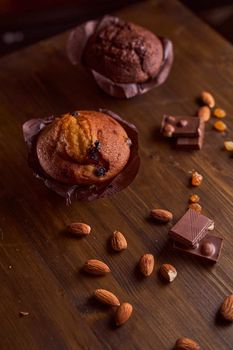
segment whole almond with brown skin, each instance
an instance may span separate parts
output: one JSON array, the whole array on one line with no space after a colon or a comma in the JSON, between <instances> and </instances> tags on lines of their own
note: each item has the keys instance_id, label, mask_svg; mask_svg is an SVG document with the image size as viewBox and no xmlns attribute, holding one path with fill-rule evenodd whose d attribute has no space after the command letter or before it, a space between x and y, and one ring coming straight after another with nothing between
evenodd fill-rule
<instances>
[{"instance_id":1,"label":"whole almond with brown skin","mask_svg":"<svg viewBox=\"0 0 233 350\"><path fill-rule=\"evenodd\" d=\"M127 242L123 234L119 231L114 231L114 232L111 239L111 243L113 250L117 251L121 251L127 248Z\"/></svg>"},{"instance_id":2,"label":"whole almond with brown skin","mask_svg":"<svg viewBox=\"0 0 233 350\"><path fill-rule=\"evenodd\" d=\"M77 236L81 236L90 234L91 230L91 227L85 223L73 222L67 226L67 230L69 233Z\"/></svg>"},{"instance_id":3,"label":"whole almond with brown skin","mask_svg":"<svg viewBox=\"0 0 233 350\"><path fill-rule=\"evenodd\" d=\"M198 343L197 343L193 340L189 338L184 337L180 337L176 342L175 346L175 350L201 350L201 348Z\"/></svg>"},{"instance_id":4,"label":"whole almond with brown skin","mask_svg":"<svg viewBox=\"0 0 233 350\"><path fill-rule=\"evenodd\" d=\"M96 259L89 259L91 260L87 260L83 267L83 270L88 273L94 275L104 275L110 272L110 267L109 269L108 265L101 261Z\"/></svg>"},{"instance_id":5,"label":"whole almond with brown skin","mask_svg":"<svg viewBox=\"0 0 233 350\"><path fill-rule=\"evenodd\" d=\"M206 122L210 119L211 113L210 108L207 106L203 106L199 108L198 113L198 117L204 121L205 122Z\"/></svg>"},{"instance_id":6,"label":"whole almond with brown skin","mask_svg":"<svg viewBox=\"0 0 233 350\"><path fill-rule=\"evenodd\" d=\"M120 302L118 298L111 292L107 290L103 289L96 289L94 293L94 297L99 301L104 304L112 306L119 306L120 304Z\"/></svg>"},{"instance_id":7,"label":"whole almond with brown skin","mask_svg":"<svg viewBox=\"0 0 233 350\"><path fill-rule=\"evenodd\" d=\"M139 263L139 267L142 274L147 277L148 275L149 277L152 273L154 268L154 256L151 254L144 254L140 259Z\"/></svg>"},{"instance_id":8,"label":"whole almond with brown skin","mask_svg":"<svg viewBox=\"0 0 233 350\"><path fill-rule=\"evenodd\" d=\"M204 103L205 104L211 108L213 108L215 105L215 100L213 96L209 92L205 91L204 90L201 94L201 98Z\"/></svg>"},{"instance_id":9,"label":"whole almond with brown skin","mask_svg":"<svg viewBox=\"0 0 233 350\"><path fill-rule=\"evenodd\" d=\"M177 277L177 271L175 267L173 265L169 264L164 264L160 267L160 271L159 269L161 275L166 281L171 282Z\"/></svg>"},{"instance_id":10,"label":"whole almond with brown skin","mask_svg":"<svg viewBox=\"0 0 233 350\"><path fill-rule=\"evenodd\" d=\"M160 209L158 208L156 209L152 209L151 212L151 216L157 221L162 223L166 223L172 220L173 218L173 214L169 211L164 209Z\"/></svg>"},{"instance_id":11,"label":"whole almond with brown skin","mask_svg":"<svg viewBox=\"0 0 233 350\"><path fill-rule=\"evenodd\" d=\"M224 319L228 321L233 322L233 294L232 294L228 296L227 296L221 306L220 311L221 314Z\"/></svg>"},{"instance_id":12,"label":"whole almond with brown skin","mask_svg":"<svg viewBox=\"0 0 233 350\"><path fill-rule=\"evenodd\" d=\"M123 302L118 308L116 312L115 318L115 322L117 326L121 326L122 325L126 322L128 321L128 320L131 316L133 309L132 305L130 303L126 302Z\"/></svg>"}]
</instances>

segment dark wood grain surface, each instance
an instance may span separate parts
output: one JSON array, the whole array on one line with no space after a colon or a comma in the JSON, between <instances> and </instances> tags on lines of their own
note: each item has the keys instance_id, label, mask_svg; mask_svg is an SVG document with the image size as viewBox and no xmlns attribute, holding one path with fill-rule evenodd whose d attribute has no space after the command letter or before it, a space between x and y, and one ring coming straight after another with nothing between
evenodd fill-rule
<instances>
[{"instance_id":1,"label":"dark wood grain surface","mask_svg":"<svg viewBox=\"0 0 233 350\"><path fill-rule=\"evenodd\" d=\"M232 157L222 149L224 140L233 138L232 103L233 75L233 47L177 2L170 1L149 1L126 8L117 13L123 18L147 27L154 32L172 38L175 48L175 62L168 80L164 85L142 96L129 100L117 100L104 94L81 67L72 67L66 58L65 49L67 33L0 59L0 165L0 282L0 346L1 350L143 349L170 350L179 336L187 336L197 340L205 350L233 350L233 326L219 321L216 315L223 298L233 291L233 265L232 261L233 241L232 221L233 185ZM69 208L62 199L44 187L33 175L27 164L27 154L21 131L21 124L31 117L40 117L80 109L93 109L99 107L111 109L137 126L140 133L141 167L138 176L131 186L110 198L88 203L74 203ZM195 191L200 195L204 213L215 221L215 234L224 237L224 245L220 261L214 266L207 266L193 258L183 256L170 250L167 243L167 233L170 225L158 225L147 219L151 207L167 208L173 212L176 220L185 212L189 195L194 191L187 185L192 168L198 170L204 177L203 185ZM175 152L158 134L162 113L185 114L195 114L198 106L197 97L203 89L212 90L219 105L227 111L228 134L224 136L212 130L213 118L207 126L205 144L202 151L193 153ZM122 301L129 301L134 307L133 316L126 325L116 330L112 325L113 309L102 307L90 298L95 288L106 288L117 294ZM108 263L113 272L104 278L92 278L80 272L83 263L90 258L99 258ZM154 253L156 260L155 273L149 279L141 279L137 272L136 265L141 255L146 252ZM90 223L93 232L85 239L72 239L64 233L65 225L75 220ZM108 240L115 228L124 232L128 242L128 249L120 254L113 254L109 249ZM172 284L166 285L161 282L157 273L158 267L166 261L175 265L178 271L178 277ZM20 310L31 313L25 317L19 317Z\"/></svg>"}]
</instances>

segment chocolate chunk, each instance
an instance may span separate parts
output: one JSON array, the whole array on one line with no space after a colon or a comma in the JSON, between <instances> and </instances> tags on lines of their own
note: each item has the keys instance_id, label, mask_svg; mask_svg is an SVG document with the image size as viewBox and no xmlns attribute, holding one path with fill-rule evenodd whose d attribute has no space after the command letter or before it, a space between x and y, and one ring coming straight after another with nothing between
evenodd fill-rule
<instances>
[{"instance_id":1,"label":"chocolate chunk","mask_svg":"<svg viewBox=\"0 0 233 350\"><path fill-rule=\"evenodd\" d=\"M206 260L207 261L215 263L218 261L223 243L223 239L219 237L214 236L207 234L204 239L203 239L197 243L194 247L187 247L177 242L173 242L173 247L174 249L184 253L187 254L199 257Z\"/></svg>"},{"instance_id":2,"label":"chocolate chunk","mask_svg":"<svg viewBox=\"0 0 233 350\"><path fill-rule=\"evenodd\" d=\"M73 116L77 117L78 116L78 112L76 111L69 113Z\"/></svg>"},{"instance_id":3,"label":"chocolate chunk","mask_svg":"<svg viewBox=\"0 0 233 350\"><path fill-rule=\"evenodd\" d=\"M189 116L170 116L164 115L162 122L162 132L166 131L166 127L168 124L173 126L174 128L174 132L173 130L172 136L178 138L195 138L200 136L200 126L201 122L200 118Z\"/></svg>"},{"instance_id":4,"label":"chocolate chunk","mask_svg":"<svg viewBox=\"0 0 233 350\"><path fill-rule=\"evenodd\" d=\"M100 156L99 149L100 151L100 145L101 147L100 141L96 140L94 143L89 149L87 153L87 155L88 159L92 161L93 163L97 164L99 162Z\"/></svg>"},{"instance_id":5,"label":"chocolate chunk","mask_svg":"<svg viewBox=\"0 0 233 350\"><path fill-rule=\"evenodd\" d=\"M95 147L99 152L101 144L100 141L96 140L94 144Z\"/></svg>"},{"instance_id":6,"label":"chocolate chunk","mask_svg":"<svg viewBox=\"0 0 233 350\"><path fill-rule=\"evenodd\" d=\"M183 150L199 150L202 148L204 140L205 126L205 122L203 121L201 121L199 131L200 129L200 134L198 137L194 138L177 138L175 143L175 147L178 149Z\"/></svg>"},{"instance_id":7,"label":"chocolate chunk","mask_svg":"<svg viewBox=\"0 0 233 350\"><path fill-rule=\"evenodd\" d=\"M95 172L96 176L101 177L99 176L104 176L106 172L106 169L103 167L98 167Z\"/></svg>"},{"instance_id":8,"label":"chocolate chunk","mask_svg":"<svg viewBox=\"0 0 233 350\"><path fill-rule=\"evenodd\" d=\"M170 237L174 240L182 244L193 247L198 242L206 235L208 228L213 222L212 220L192 209L189 209L184 215L171 229L169 233Z\"/></svg>"}]
</instances>

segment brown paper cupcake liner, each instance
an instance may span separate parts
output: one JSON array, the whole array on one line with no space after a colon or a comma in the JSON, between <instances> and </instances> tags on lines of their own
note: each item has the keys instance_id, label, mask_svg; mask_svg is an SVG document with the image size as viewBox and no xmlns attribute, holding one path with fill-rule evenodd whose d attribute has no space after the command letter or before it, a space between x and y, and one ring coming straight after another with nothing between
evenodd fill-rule
<instances>
[{"instance_id":1,"label":"brown paper cupcake liner","mask_svg":"<svg viewBox=\"0 0 233 350\"><path fill-rule=\"evenodd\" d=\"M110 196L126 188L135 178L139 169L140 161L138 154L138 131L134 125L124 120L116 114L110 111L103 109L99 109L99 111L107 114L119 122L126 131L132 143L130 150L130 156L128 162L123 170L119 174L109 181L104 183L85 186L83 185L69 185L58 182L45 173L40 164L36 152L36 147L37 139L40 133L48 124L52 123L55 117L53 116L41 119L33 119L29 120L23 124L23 133L25 141L28 147L28 159L29 165L33 170L34 175L43 182L47 187L66 199L67 203L70 204L72 200L92 201L96 199Z\"/></svg>"},{"instance_id":2,"label":"brown paper cupcake liner","mask_svg":"<svg viewBox=\"0 0 233 350\"><path fill-rule=\"evenodd\" d=\"M172 66L173 60L173 46L171 41L167 38L159 37L163 45L163 61L157 75L153 78L144 83L117 83L105 76L88 67L86 67L91 73L99 87L105 91L109 95L120 98L129 98L146 93L148 91L164 83L168 76ZM121 22L120 18L109 16L104 16L102 19L89 21L84 23L77 27L70 33L67 44L67 54L70 60L73 65L80 64L86 65L82 58L83 53L88 40L92 34L110 24Z\"/></svg>"}]
</instances>

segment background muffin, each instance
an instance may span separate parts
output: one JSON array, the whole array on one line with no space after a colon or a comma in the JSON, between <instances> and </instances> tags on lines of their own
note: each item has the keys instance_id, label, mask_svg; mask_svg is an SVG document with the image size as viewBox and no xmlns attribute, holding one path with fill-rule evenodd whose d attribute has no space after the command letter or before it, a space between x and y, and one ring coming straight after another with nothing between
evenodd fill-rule
<instances>
[{"instance_id":1,"label":"background muffin","mask_svg":"<svg viewBox=\"0 0 233 350\"><path fill-rule=\"evenodd\" d=\"M117 22L111 23L93 34L90 38L86 46L83 57L85 64L116 82L123 83L129 83L134 82L142 83L156 76L159 70L163 60L163 47L160 39L151 32L146 29L134 24L121 21Z\"/></svg>"},{"instance_id":2,"label":"background muffin","mask_svg":"<svg viewBox=\"0 0 233 350\"><path fill-rule=\"evenodd\" d=\"M82 64L87 68L100 88L113 97L122 98L129 98L146 93L148 91L164 83L170 72L173 61L173 46L171 41L167 38L157 36L149 30L132 23L125 22L119 18L106 15L100 19L88 21L80 25L70 32L67 43L67 54L69 59L73 65Z\"/></svg>"}]
</instances>

